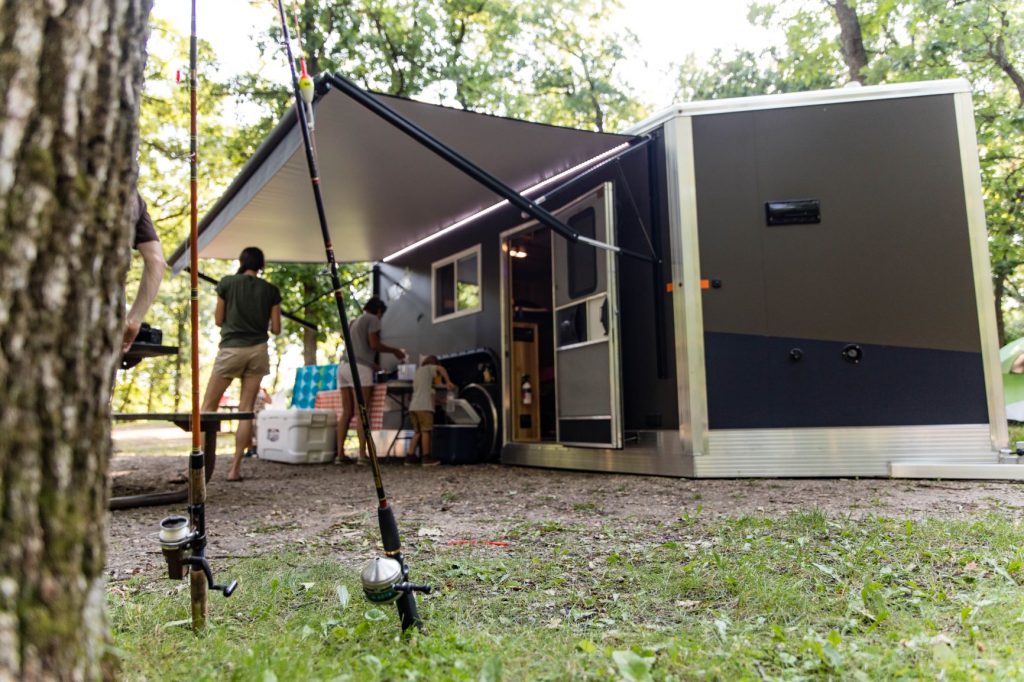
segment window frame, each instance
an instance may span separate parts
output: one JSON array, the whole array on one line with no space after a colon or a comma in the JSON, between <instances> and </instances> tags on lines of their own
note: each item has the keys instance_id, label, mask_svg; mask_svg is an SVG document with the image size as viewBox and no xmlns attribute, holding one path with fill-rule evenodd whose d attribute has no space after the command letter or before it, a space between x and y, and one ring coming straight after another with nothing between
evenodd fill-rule
<instances>
[{"instance_id":1,"label":"window frame","mask_svg":"<svg viewBox=\"0 0 1024 682\"><path fill-rule=\"evenodd\" d=\"M434 262L431 266L431 299L432 323L437 323L481 312L483 308L483 294L481 244L477 244L473 246ZM450 313L438 315L437 283L437 271L449 265L453 265L454 283L455 289L453 293L456 309L458 305L458 285L459 281L458 262L470 255L476 255L476 279L480 292L478 306L467 308Z\"/></svg>"}]
</instances>

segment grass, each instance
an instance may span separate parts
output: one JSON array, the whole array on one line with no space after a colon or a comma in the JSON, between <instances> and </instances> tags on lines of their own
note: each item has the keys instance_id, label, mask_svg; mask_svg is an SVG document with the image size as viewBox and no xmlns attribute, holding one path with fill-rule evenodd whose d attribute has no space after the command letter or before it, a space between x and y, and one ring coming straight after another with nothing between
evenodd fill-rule
<instances>
[{"instance_id":1,"label":"grass","mask_svg":"<svg viewBox=\"0 0 1024 682\"><path fill-rule=\"evenodd\" d=\"M691 516L663 525L620 522L614 527L577 527L555 520L519 525L509 534L510 547L435 544L425 537L408 549L414 580L433 583L435 594L419 599L427 633L400 637L394 607L374 608L360 594L357 565L345 565L325 554L298 553L235 561L213 559L219 579L238 578L241 587L230 600L212 595L210 626L198 636L181 623L188 617L187 585L137 578L109 587L116 652L127 679L346 680L578 680L1017 679L1024 678L1024 528L1013 517L991 515L965 520L834 519L813 511L774 519L759 516L714 520Z\"/></svg>"}]
</instances>

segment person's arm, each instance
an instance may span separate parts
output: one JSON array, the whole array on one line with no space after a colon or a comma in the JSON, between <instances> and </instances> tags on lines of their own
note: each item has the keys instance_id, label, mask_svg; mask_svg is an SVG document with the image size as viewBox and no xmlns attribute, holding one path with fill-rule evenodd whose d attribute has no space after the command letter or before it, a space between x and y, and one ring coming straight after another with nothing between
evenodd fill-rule
<instances>
[{"instance_id":1,"label":"person's arm","mask_svg":"<svg viewBox=\"0 0 1024 682\"><path fill-rule=\"evenodd\" d=\"M396 356L399 361L405 360L406 354L399 348L388 345L381 341L379 331L373 331L369 333L369 344L370 348L379 353L390 353Z\"/></svg>"},{"instance_id":2,"label":"person's arm","mask_svg":"<svg viewBox=\"0 0 1024 682\"><path fill-rule=\"evenodd\" d=\"M441 375L445 381L448 389L453 390L457 387L454 384L451 380L449 375L446 369L442 365L437 365L438 370Z\"/></svg>"},{"instance_id":3,"label":"person's arm","mask_svg":"<svg viewBox=\"0 0 1024 682\"><path fill-rule=\"evenodd\" d=\"M222 328L225 318L226 304L224 299L218 296L215 312L215 325Z\"/></svg>"},{"instance_id":4,"label":"person's arm","mask_svg":"<svg viewBox=\"0 0 1024 682\"><path fill-rule=\"evenodd\" d=\"M137 248L143 260L143 271L138 291L127 316L122 343L122 352L127 352L138 334L144 317L155 299L160 286L166 265L160 242L156 241L149 241L138 244Z\"/></svg>"},{"instance_id":5,"label":"person's arm","mask_svg":"<svg viewBox=\"0 0 1024 682\"><path fill-rule=\"evenodd\" d=\"M270 325L270 331L275 335L279 335L281 331L281 314L280 305L274 305L271 310Z\"/></svg>"}]
</instances>

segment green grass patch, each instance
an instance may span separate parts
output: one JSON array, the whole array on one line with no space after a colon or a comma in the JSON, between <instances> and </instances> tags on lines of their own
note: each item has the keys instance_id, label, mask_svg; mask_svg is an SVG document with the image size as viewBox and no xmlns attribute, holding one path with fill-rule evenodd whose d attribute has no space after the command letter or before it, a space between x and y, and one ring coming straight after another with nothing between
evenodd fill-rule
<instances>
[{"instance_id":1,"label":"green grass patch","mask_svg":"<svg viewBox=\"0 0 1024 682\"><path fill-rule=\"evenodd\" d=\"M691 517L672 523L586 529L555 520L519 525L508 534L511 547L433 544L424 538L410 552L413 580L433 583L437 592L419 601L427 632L401 637L394 607L376 608L361 597L357 565L344 565L329 557L298 554L214 563L220 579L237 578L241 586L230 600L212 594L210 626L198 636L189 631L187 584L133 580L109 589L116 650L122 658L122 673L128 679L345 680L407 680L940 679L1019 679L1024 676L1024 529L1015 519L994 514L967 520L832 519L814 512L775 519L756 517L704 521Z\"/></svg>"}]
</instances>

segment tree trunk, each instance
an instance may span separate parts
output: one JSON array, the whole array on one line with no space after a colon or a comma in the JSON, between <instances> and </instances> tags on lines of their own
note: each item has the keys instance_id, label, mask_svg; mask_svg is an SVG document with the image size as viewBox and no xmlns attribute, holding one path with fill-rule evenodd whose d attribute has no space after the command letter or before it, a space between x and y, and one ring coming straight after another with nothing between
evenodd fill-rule
<instances>
[{"instance_id":1,"label":"tree trunk","mask_svg":"<svg viewBox=\"0 0 1024 682\"><path fill-rule=\"evenodd\" d=\"M862 71L868 66L868 59L863 41L861 28L855 8L846 0L836 0L831 4L840 27L842 53L848 69L850 80L864 84L864 78Z\"/></svg>"},{"instance_id":2,"label":"tree trunk","mask_svg":"<svg viewBox=\"0 0 1024 682\"><path fill-rule=\"evenodd\" d=\"M184 351L186 347L186 341L190 340L187 327L190 322L190 304L181 305L176 321L177 326L176 343L179 350L175 355L174 366L174 401L173 412L179 412L181 405L181 396L183 388L183 381Z\"/></svg>"},{"instance_id":3,"label":"tree trunk","mask_svg":"<svg viewBox=\"0 0 1024 682\"><path fill-rule=\"evenodd\" d=\"M1024 108L1024 77L1008 57L1005 44L1004 32L1009 27L1007 13L1001 12L1001 32L993 38L989 38L989 54L997 65L1012 82L1017 92L1018 98L1018 108Z\"/></svg>"},{"instance_id":4,"label":"tree trunk","mask_svg":"<svg viewBox=\"0 0 1024 682\"><path fill-rule=\"evenodd\" d=\"M317 332L307 327L303 326L303 345L304 365L317 365L317 360L316 354L317 350ZM308 301L316 292L314 284L309 282L303 282L303 300ZM306 319L311 319L313 312L311 308L307 307L303 309L303 314Z\"/></svg>"},{"instance_id":5,"label":"tree trunk","mask_svg":"<svg viewBox=\"0 0 1024 682\"><path fill-rule=\"evenodd\" d=\"M1006 296L1006 277L998 274L994 279L994 301L996 317L998 346L1001 348L1007 343L1003 307L1004 300Z\"/></svg>"},{"instance_id":6,"label":"tree trunk","mask_svg":"<svg viewBox=\"0 0 1024 682\"><path fill-rule=\"evenodd\" d=\"M108 628L104 613L104 566L112 379L119 356L119 338L124 316L124 279L130 256L127 206L136 173L137 119L150 0L0 0L0 406L0 636L0 680L88 680L114 674L104 654Z\"/></svg>"}]
</instances>

